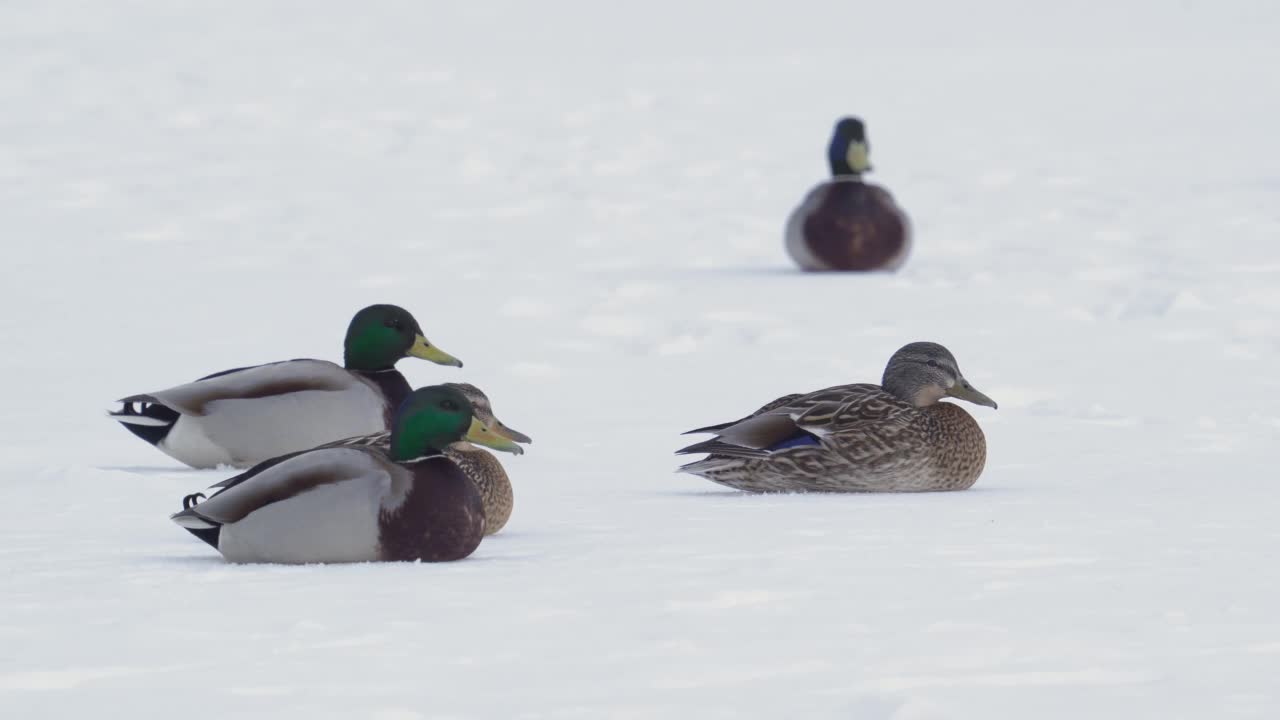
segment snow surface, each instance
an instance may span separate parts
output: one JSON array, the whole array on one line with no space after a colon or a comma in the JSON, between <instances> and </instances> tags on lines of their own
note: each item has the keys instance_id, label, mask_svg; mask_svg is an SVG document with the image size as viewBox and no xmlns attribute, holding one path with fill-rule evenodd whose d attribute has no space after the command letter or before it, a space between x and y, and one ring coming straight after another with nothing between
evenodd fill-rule
<instances>
[{"instance_id":1,"label":"snow surface","mask_svg":"<svg viewBox=\"0 0 1280 720\"><path fill-rule=\"evenodd\" d=\"M1275 460L1280 329L1280 171L1275 160L1280 119L1280 5L1273 3L806 2L472 2L8 2L0 4L0 201L7 253L0 269L6 403L0 409L0 710L4 718L134 717L535 718L1271 718L1280 716L1280 591ZM369 302L399 302L414 311L435 343L467 361L464 371L403 362L411 382L470 381L488 391L502 420L536 438L527 456L505 460L518 489L509 529L457 564L235 568L166 519L182 497L229 474L184 470L102 417L111 400L233 366L299 356L335 359L349 314ZM1001 410L970 408L989 435L988 469L972 492L917 496L745 496L673 472L682 429L738 416L783 393L876 379L893 349L920 338L943 342ZM799 275L787 266L780 230L788 212L821 175L830 123L848 111L867 117L877 173L915 220L917 249L901 274L871 277Z\"/></svg>"}]
</instances>

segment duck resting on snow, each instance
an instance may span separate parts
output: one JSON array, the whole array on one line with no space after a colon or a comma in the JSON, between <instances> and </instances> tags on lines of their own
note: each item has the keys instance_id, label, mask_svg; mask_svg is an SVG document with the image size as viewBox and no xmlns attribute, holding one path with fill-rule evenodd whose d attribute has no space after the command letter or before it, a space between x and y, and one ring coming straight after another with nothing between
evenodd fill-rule
<instances>
[{"instance_id":1,"label":"duck resting on snow","mask_svg":"<svg viewBox=\"0 0 1280 720\"><path fill-rule=\"evenodd\" d=\"M475 482L443 451L462 440L505 451L520 452L519 446L483 424L467 397L456 388L438 385L415 390L397 410L386 449L374 446L335 446L318 448L268 460L221 484L223 488L206 499L199 493L185 497L182 511L171 516L173 521L217 549L228 561L299 564L386 561L446 561L466 558L479 544L485 533L484 503Z\"/></svg>"},{"instance_id":2,"label":"duck resting on snow","mask_svg":"<svg viewBox=\"0 0 1280 720\"><path fill-rule=\"evenodd\" d=\"M513 511L514 495L510 480L501 463L490 453L465 439L443 448L444 455L457 464L476 485L481 494L486 518L485 535L494 535L506 525ZM481 422L479 433L492 432L501 438L518 443L530 444L532 440L526 435L504 425L494 414L489 398L476 386L463 383L447 383L442 386L458 390L471 402L474 416ZM391 433L383 432L330 443L325 447L369 447L389 451ZM506 450L520 455L524 450L516 444Z\"/></svg>"},{"instance_id":3,"label":"duck resting on snow","mask_svg":"<svg viewBox=\"0 0 1280 720\"><path fill-rule=\"evenodd\" d=\"M122 408L108 414L131 432L177 460L198 469L225 465L246 467L268 459L348 437L386 431L396 408L412 389L394 366L401 358L416 357L439 364L461 367L463 363L428 342L413 315L398 306L383 304L363 308L351 319L344 342L344 366L323 360L299 359L228 370L164 390L121 398Z\"/></svg>"},{"instance_id":4,"label":"duck resting on snow","mask_svg":"<svg viewBox=\"0 0 1280 720\"><path fill-rule=\"evenodd\" d=\"M911 248L910 221L885 188L862 181L862 175L872 169L869 160L869 146L863 122L859 118L847 117L837 123L827 152L832 178L811 190L802 203L789 217L786 227L786 248L791 257L802 269L812 271L857 271L896 270L903 264Z\"/></svg>"},{"instance_id":5,"label":"duck resting on snow","mask_svg":"<svg viewBox=\"0 0 1280 720\"><path fill-rule=\"evenodd\" d=\"M732 488L754 492L905 492L961 490L971 487L982 473L986 457L985 436L977 423L961 406L939 400L949 396L995 409L997 403L974 388L961 373L953 355L940 344L916 341L901 348L889 359L881 384L852 384L778 398L741 420L700 428L687 433L715 433L715 438L680 449L676 454L709 453L707 458L681 466L681 470Z\"/></svg>"}]
</instances>

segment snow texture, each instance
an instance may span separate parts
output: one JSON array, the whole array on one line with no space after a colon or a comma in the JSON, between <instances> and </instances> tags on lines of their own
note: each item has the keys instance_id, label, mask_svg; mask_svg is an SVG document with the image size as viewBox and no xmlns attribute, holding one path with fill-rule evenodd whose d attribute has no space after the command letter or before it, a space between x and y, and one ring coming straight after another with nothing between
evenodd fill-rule
<instances>
[{"instance_id":1,"label":"snow texture","mask_svg":"<svg viewBox=\"0 0 1280 720\"><path fill-rule=\"evenodd\" d=\"M0 198L6 250L0 273L5 400L0 419L0 717L191 718L853 718L873 720L1280 717L1280 645L1276 449L1280 434L1280 169L1275 160L1280 113L1280 3L1038 2L542 2L6 2L0 4ZM187 495L231 474L184 469L103 417L111 400L245 364L297 357L340 359L340 337L354 309L376 301L410 307L434 342L467 362L463 370L402 362L413 385L469 381L486 390L502 420L536 438L527 456L504 459L518 493L512 523L465 561L446 565L232 566L166 519ZM877 379L891 351L911 340L941 341L1000 409L970 408L988 434L989 466L971 492L907 496L745 496L674 472L680 430L737 417L780 394ZM780 233L787 214L821 176L830 124L850 111L867 118L876 173L914 220L916 251L898 275L803 275L788 267Z\"/></svg>"}]
</instances>

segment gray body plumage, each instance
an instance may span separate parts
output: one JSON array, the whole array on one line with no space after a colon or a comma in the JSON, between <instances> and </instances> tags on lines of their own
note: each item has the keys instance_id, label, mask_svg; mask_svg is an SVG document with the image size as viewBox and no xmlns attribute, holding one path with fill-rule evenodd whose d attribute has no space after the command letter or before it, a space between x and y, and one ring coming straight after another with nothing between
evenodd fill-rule
<instances>
[{"instance_id":1,"label":"gray body plumage","mask_svg":"<svg viewBox=\"0 0 1280 720\"><path fill-rule=\"evenodd\" d=\"M379 515L399 508L412 484L412 474L392 462L376 449L331 448L303 453L287 459L217 493L197 505L173 516L175 523L193 529L220 527L217 548L230 562L313 563L370 562L379 560Z\"/></svg>"},{"instance_id":2,"label":"gray body plumage","mask_svg":"<svg viewBox=\"0 0 1280 720\"><path fill-rule=\"evenodd\" d=\"M224 464L243 468L280 455L311 448L337 439L386 430L391 407L377 384L332 362L306 359L267 364L237 370L159 391L123 398L122 403L159 403L178 414L167 434L154 446L176 459L195 468L211 468ZM113 418L124 423L147 421L146 416L114 414Z\"/></svg>"},{"instance_id":3,"label":"gray body plumage","mask_svg":"<svg viewBox=\"0 0 1280 720\"><path fill-rule=\"evenodd\" d=\"M474 483L446 456L435 454L397 463L378 447L325 447L267 461L216 486L222 488L202 502L190 502L170 519L199 536L211 532L216 534L204 537L230 562L287 564L457 560L472 554L484 536L484 508Z\"/></svg>"}]
</instances>

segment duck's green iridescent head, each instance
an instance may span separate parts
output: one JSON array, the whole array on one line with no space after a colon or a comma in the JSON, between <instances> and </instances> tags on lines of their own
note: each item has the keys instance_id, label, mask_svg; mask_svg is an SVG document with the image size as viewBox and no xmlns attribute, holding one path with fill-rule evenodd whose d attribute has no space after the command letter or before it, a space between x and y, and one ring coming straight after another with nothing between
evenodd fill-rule
<instances>
[{"instance_id":1,"label":"duck's green iridescent head","mask_svg":"<svg viewBox=\"0 0 1280 720\"><path fill-rule=\"evenodd\" d=\"M430 343L425 337L417 321L409 312L398 306L386 304L378 304L361 309L353 318L348 328L344 343L344 364L348 369L368 371L384 370L393 367L400 359L411 356L427 360L437 364L462 367L462 362Z\"/></svg>"},{"instance_id":2,"label":"duck's green iridescent head","mask_svg":"<svg viewBox=\"0 0 1280 720\"><path fill-rule=\"evenodd\" d=\"M828 160L834 177L849 176L857 177L872 169L869 160L869 144L863 122L857 117L847 117L838 121L834 129L828 152Z\"/></svg>"},{"instance_id":3,"label":"duck's green iridescent head","mask_svg":"<svg viewBox=\"0 0 1280 720\"><path fill-rule=\"evenodd\" d=\"M929 342L913 342L899 349L890 359L886 367L881 385L885 391L917 407L932 405L945 396L953 397L996 409L997 405L995 401L976 389L962 374L952 353L940 344Z\"/></svg>"},{"instance_id":4,"label":"duck's green iridescent head","mask_svg":"<svg viewBox=\"0 0 1280 720\"><path fill-rule=\"evenodd\" d=\"M443 384L419 389L410 394L398 408L393 424L391 438L391 458L399 462L436 455L451 444L464 440L491 448L520 454L524 450L510 440L500 436L485 425L476 415L471 401L458 389Z\"/></svg>"}]
</instances>

